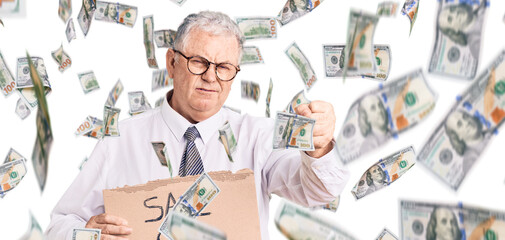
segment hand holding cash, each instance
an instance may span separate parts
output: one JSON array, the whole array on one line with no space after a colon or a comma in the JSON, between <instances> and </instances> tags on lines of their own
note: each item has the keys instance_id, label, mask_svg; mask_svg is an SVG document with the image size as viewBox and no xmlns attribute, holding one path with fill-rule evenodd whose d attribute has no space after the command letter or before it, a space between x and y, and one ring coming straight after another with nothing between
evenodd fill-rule
<instances>
[{"instance_id":1,"label":"hand holding cash","mask_svg":"<svg viewBox=\"0 0 505 240\"><path fill-rule=\"evenodd\" d=\"M296 114L316 120L313 132L313 140L315 151L305 152L310 156L314 158L318 158L323 156L332 150L332 146L331 141L332 141L335 128L335 123L336 119L332 104L322 101L313 101L308 104L302 104L295 108Z\"/></svg>"},{"instance_id":2,"label":"hand holding cash","mask_svg":"<svg viewBox=\"0 0 505 240\"><path fill-rule=\"evenodd\" d=\"M118 235L125 237L132 233L132 228L128 227L128 224L126 220L122 218L114 216L109 214L103 213L104 214L97 215L90 218L85 227L88 228L101 229L101 239L109 239L108 237L120 236ZM114 240L115 238L109 238Z\"/></svg>"}]
</instances>

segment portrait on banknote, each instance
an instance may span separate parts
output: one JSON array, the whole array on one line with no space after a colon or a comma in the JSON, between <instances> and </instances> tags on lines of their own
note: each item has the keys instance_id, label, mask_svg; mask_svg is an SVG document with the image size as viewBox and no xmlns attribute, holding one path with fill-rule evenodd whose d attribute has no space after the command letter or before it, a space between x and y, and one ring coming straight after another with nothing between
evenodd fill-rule
<instances>
[{"instance_id":1,"label":"portrait on banknote","mask_svg":"<svg viewBox=\"0 0 505 240\"><path fill-rule=\"evenodd\" d=\"M432 212L427 226L426 233L426 240L436 240L440 239L449 240L458 240L462 239L462 235L458 225L458 220L455 214L451 209L443 207L435 207Z\"/></svg>"},{"instance_id":2,"label":"portrait on banknote","mask_svg":"<svg viewBox=\"0 0 505 240\"><path fill-rule=\"evenodd\" d=\"M374 95L368 95L361 100L358 104L358 123L361 134L365 139L361 146L361 152L366 152L371 149L375 148L387 139L389 131L388 126L388 115L386 110L381 100L378 96Z\"/></svg>"},{"instance_id":3,"label":"portrait on banknote","mask_svg":"<svg viewBox=\"0 0 505 240\"><path fill-rule=\"evenodd\" d=\"M366 177L366 183L368 187L367 191L365 195L366 195L380 189L387 185L386 178L386 174L383 169L380 166L376 165L370 168L367 172Z\"/></svg>"},{"instance_id":4,"label":"portrait on banknote","mask_svg":"<svg viewBox=\"0 0 505 240\"><path fill-rule=\"evenodd\" d=\"M108 3L105 9L104 13L103 13L106 18L107 21L115 21L115 19L117 15L116 7L114 3ZM101 8L100 10L102 10Z\"/></svg>"}]
</instances>

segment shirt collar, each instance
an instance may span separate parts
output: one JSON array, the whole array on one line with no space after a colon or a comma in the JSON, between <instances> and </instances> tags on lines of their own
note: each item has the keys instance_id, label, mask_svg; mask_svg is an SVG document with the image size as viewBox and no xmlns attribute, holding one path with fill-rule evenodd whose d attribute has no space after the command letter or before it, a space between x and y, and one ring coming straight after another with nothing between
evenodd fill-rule
<instances>
[{"instance_id":1,"label":"shirt collar","mask_svg":"<svg viewBox=\"0 0 505 240\"><path fill-rule=\"evenodd\" d=\"M168 102L171 98L174 90L170 90L167 94L161 107L161 111L163 119L165 123L174 135L179 142L184 141L184 134L189 127L194 126L196 127L204 144L206 144L218 129L224 124L221 109L215 114L209 118L196 124L193 124L190 122L171 107Z\"/></svg>"}]
</instances>

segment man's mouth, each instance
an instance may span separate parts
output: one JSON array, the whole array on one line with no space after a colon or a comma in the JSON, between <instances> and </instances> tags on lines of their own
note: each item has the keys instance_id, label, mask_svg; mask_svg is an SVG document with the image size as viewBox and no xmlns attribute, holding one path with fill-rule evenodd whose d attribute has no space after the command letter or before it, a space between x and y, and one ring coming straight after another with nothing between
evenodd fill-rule
<instances>
[{"instance_id":1,"label":"man's mouth","mask_svg":"<svg viewBox=\"0 0 505 240\"><path fill-rule=\"evenodd\" d=\"M198 91L211 92L217 92L217 91L209 89L201 88L197 88Z\"/></svg>"}]
</instances>

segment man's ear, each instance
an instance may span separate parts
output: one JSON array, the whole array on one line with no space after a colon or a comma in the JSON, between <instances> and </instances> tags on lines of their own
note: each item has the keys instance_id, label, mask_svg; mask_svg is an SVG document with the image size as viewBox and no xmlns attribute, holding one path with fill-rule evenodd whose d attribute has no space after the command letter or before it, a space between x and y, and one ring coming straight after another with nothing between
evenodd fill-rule
<instances>
[{"instance_id":1,"label":"man's ear","mask_svg":"<svg viewBox=\"0 0 505 240\"><path fill-rule=\"evenodd\" d=\"M175 53L172 48L170 48L167 50L166 57L166 67L169 77L169 78L173 79L174 75L175 61Z\"/></svg>"}]
</instances>

